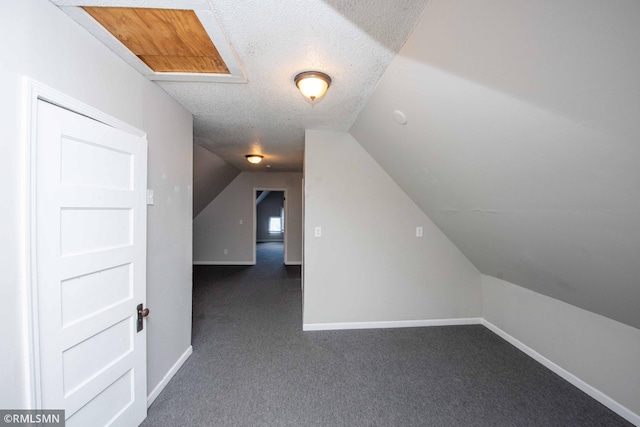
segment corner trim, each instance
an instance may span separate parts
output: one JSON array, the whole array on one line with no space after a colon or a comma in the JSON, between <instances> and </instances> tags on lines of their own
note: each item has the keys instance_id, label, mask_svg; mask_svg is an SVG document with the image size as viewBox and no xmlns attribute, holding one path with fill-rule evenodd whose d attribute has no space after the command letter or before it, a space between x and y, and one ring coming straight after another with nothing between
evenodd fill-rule
<instances>
[{"instance_id":1,"label":"corner trim","mask_svg":"<svg viewBox=\"0 0 640 427\"><path fill-rule=\"evenodd\" d=\"M192 346L190 345L169 370L165 375L157 386L150 393L147 398L147 408L151 406L151 405L186 361L190 356L193 352Z\"/></svg>"},{"instance_id":2,"label":"corner trim","mask_svg":"<svg viewBox=\"0 0 640 427\"><path fill-rule=\"evenodd\" d=\"M590 385L576 376L555 363L525 344L493 324L484 319L481 319L481 324L494 333L506 341L570 383L630 422L635 425L640 426L640 415L636 414L596 388Z\"/></svg>"},{"instance_id":3,"label":"corner trim","mask_svg":"<svg viewBox=\"0 0 640 427\"><path fill-rule=\"evenodd\" d=\"M195 265L255 265L255 262L249 261L193 261L192 264Z\"/></svg>"},{"instance_id":4,"label":"corner trim","mask_svg":"<svg viewBox=\"0 0 640 427\"><path fill-rule=\"evenodd\" d=\"M329 323L319 323L303 324L303 331L341 330L360 329L373 329L394 328L417 327L445 326L466 325L470 325L481 324L482 318L458 318L456 319L441 319L419 320L389 321L363 322Z\"/></svg>"}]
</instances>

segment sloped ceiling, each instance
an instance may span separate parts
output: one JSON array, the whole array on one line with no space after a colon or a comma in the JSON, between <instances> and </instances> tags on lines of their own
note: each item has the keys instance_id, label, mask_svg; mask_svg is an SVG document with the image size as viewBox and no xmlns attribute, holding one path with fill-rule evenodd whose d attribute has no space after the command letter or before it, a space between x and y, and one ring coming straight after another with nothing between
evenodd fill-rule
<instances>
[{"instance_id":1,"label":"sloped ceiling","mask_svg":"<svg viewBox=\"0 0 640 427\"><path fill-rule=\"evenodd\" d=\"M194 218L229 184L240 174L239 170L230 165L221 158L203 147L197 143L193 144L193 216Z\"/></svg>"},{"instance_id":2,"label":"sloped ceiling","mask_svg":"<svg viewBox=\"0 0 640 427\"><path fill-rule=\"evenodd\" d=\"M636 1L510 1L433 0L410 37L391 64L350 132L482 272L640 328L640 41L640 3ZM403 126L394 120L395 109L405 113L408 122Z\"/></svg>"}]
</instances>

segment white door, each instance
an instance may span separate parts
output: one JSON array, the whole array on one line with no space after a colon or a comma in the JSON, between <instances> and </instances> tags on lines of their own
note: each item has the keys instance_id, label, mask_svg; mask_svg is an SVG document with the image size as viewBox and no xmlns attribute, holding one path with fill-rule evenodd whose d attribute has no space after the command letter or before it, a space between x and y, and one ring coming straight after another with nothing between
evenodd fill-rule
<instances>
[{"instance_id":1,"label":"white door","mask_svg":"<svg viewBox=\"0 0 640 427\"><path fill-rule=\"evenodd\" d=\"M146 416L146 330L137 332L137 305L146 301L146 140L45 102L39 101L37 109L36 194L36 251L40 382L42 407L46 409L65 409L68 427L113 425L138 426Z\"/></svg>"}]
</instances>

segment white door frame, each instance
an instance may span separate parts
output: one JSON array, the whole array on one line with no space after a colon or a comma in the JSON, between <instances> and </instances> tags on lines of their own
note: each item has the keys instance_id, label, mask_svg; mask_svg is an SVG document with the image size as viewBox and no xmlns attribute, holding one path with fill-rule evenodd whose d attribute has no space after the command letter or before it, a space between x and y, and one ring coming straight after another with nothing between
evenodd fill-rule
<instances>
[{"instance_id":1,"label":"white door frame","mask_svg":"<svg viewBox=\"0 0 640 427\"><path fill-rule=\"evenodd\" d=\"M23 169L22 190L23 199L21 204L22 208L21 240L23 244L21 257L23 261L21 268L24 277L25 301L25 325L27 340L26 349L29 365L27 374L28 394L29 407L33 409L42 409L42 398L40 377L37 278L36 241L36 167L37 118L38 110L37 106L38 100L42 100L108 125L112 127L142 138L146 141L147 137L146 133L120 120L98 110L76 99L27 77L24 77L22 87L24 95L23 113L22 164Z\"/></svg>"},{"instance_id":2,"label":"white door frame","mask_svg":"<svg viewBox=\"0 0 640 427\"><path fill-rule=\"evenodd\" d=\"M252 244L253 250L253 264L256 265L256 251L257 229L257 209L256 200L258 191L282 191L284 194L284 210L285 220L283 237L284 249L283 264L287 264L288 260L287 245L287 234L289 217L288 208L287 188L256 187L254 187L252 193L253 201L252 199L253 213L253 240Z\"/></svg>"}]
</instances>

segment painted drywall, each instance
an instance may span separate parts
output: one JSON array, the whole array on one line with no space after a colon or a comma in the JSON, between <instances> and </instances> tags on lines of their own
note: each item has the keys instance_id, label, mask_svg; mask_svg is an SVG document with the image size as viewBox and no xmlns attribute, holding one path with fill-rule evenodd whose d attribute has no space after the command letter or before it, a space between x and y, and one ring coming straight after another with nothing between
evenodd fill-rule
<instances>
[{"instance_id":1,"label":"painted drywall","mask_svg":"<svg viewBox=\"0 0 640 427\"><path fill-rule=\"evenodd\" d=\"M27 307L26 230L24 158L26 147L23 137L22 113L25 96L21 78L28 76L148 133L148 186L155 191L155 206L148 208L147 306L152 310L147 322L148 338L148 391L153 389L190 345L191 325L192 118L188 112L153 83L149 82L77 25L65 14L46 0L25 0L14 2L3 2L0 8L0 45L0 112L3 124L0 128L0 182L4 208L0 212L0 343L0 401L3 408L32 408L28 360L26 313Z\"/></svg>"},{"instance_id":2,"label":"painted drywall","mask_svg":"<svg viewBox=\"0 0 640 427\"><path fill-rule=\"evenodd\" d=\"M482 275L483 315L484 319L614 400L636 414L635 423L640 422L640 339L640 330L502 280L490 276Z\"/></svg>"},{"instance_id":3,"label":"painted drywall","mask_svg":"<svg viewBox=\"0 0 640 427\"><path fill-rule=\"evenodd\" d=\"M239 170L225 162L222 158L196 143L194 143L193 148L193 217L197 216L240 172Z\"/></svg>"},{"instance_id":4,"label":"painted drywall","mask_svg":"<svg viewBox=\"0 0 640 427\"><path fill-rule=\"evenodd\" d=\"M640 124L640 24L640 2L627 0L597 1L567 0L562 2L433 0L397 57L392 62L350 132L429 217L482 272L639 328L640 324L640 202L639 192ZM404 126L394 121L394 110L404 111L408 122Z\"/></svg>"},{"instance_id":5,"label":"painted drywall","mask_svg":"<svg viewBox=\"0 0 640 427\"><path fill-rule=\"evenodd\" d=\"M305 145L304 325L339 323L471 318L479 318L481 311L481 290L480 273L393 181L348 132L307 130ZM416 237L416 227L423 227L423 237ZM321 227L321 237L314 237L316 227Z\"/></svg>"},{"instance_id":6,"label":"painted drywall","mask_svg":"<svg viewBox=\"0 0 640 427\"><path fill-rule=\"evenodd\" d=\"M283 240L284 233L269 232L269 219L272 217L280 217L284 204L284 192L272 191L257 205L256 214L256 242L282 242Z\"/></svg>"},{"instance_id":7,"label":"painted drywall","mask_svg":"<svg viewBox=\"0 0 640 427\"><path fill-rule=\"evenodd\" d=\"M255 202L254 188L287 189L287 196L285 222L287 253L286 264L299 264L302 259L302 174L291 172L242 172L194 219L193 228L194 235L193 244L193 256L194 264L255 264L254 253L255 236L253 218ZM227 254L223 254L226 248Z\"/></svg>"}]
</instances>

